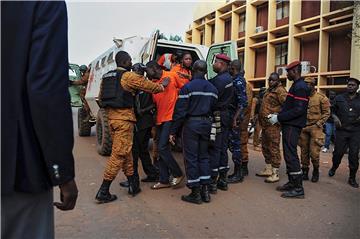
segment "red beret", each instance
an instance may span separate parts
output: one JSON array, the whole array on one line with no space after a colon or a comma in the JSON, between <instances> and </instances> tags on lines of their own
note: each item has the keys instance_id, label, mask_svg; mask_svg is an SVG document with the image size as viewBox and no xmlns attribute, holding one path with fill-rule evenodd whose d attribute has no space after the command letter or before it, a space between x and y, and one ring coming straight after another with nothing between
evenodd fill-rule
<instances>
[{"instance_id":1,"label":"red beret","mask_svg":"<svg viewBox=\"0 0 360 239\"><path fill-rule=\"evenodd\" d=\"M294 61L292 62L286 66L286 70L289 70L301 64L301 62L299 61Z\"/></svg>"},{"instance_id":2,"label":"red beret","mask_svg":"<svg viewBox=\"0 0 360 239\"><path fill-rule=\"evenodd\" d=\"M216 59L218 59L222 60L226 62L230 62L232 60L225 54L217 54L216 57Z\"/></svg>"}]
</instances>

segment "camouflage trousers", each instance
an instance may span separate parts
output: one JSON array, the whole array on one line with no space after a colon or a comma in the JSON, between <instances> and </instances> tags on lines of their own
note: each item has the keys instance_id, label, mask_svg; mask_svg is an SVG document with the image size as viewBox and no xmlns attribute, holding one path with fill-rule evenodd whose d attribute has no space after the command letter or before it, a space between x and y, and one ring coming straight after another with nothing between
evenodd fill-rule
<instances>
[{"instance_id":1,"label":"camouflage trousers","mask_svg":"<svg viewBox=\"0 0 360 239\"><path fill-rule=\"evenodd\" d=\"M280 142L281 134L280 136L281 127L278 123L274 125L268 126L266 128L262 129L261 135L262 141L261 140L262 148L262 153L265 159L266 164L270 164L275 168L279 168L281 163Z\"/></svg>"},{"instance_id":2,"label":"camouflage trousers","mask_svg":"<svg viewBox=\"0 0 360 239\"><path fill-rule=\"evenodd\" d=\"M249 111L245 113L244 118L240 125L240 151L242 155L242 162L248 162L249 158L248 143L249 134L248 131L248 127L250 120L250 111Z\"/></svg>"},{"instance_id":3,"label":"camouflage trousers","mask_svg":"<svg viewBox=\"0 0 360 239\"><path fill-rule=\"evenodd\" d=\"M300 136L299 143L298 143L301 148L301 160L302 168L309 168L310 162L310 158L314 168L318 168L319 166L319 160L321 147L324 145L325 138L325 134L323 133L323 129L318 127L317 125L313 125L307 127L303 129Z\"/></svg>"},{"instance_id":4,"label":"camouflage trousers","mask_svg":"<svg viewBox=\"0 0 360 239\"><path fill-rule=\"evenodd\" d=\"M126 176L131 176L134 174L132 154L133 134L134 123L130 121L120 120L113 120L109 119L109 124L112 140L112 150L111 155L107 163L104 174L104 179L110 181L114 180L120 170L122 170Z\"/></svg>"},{"instance_id":5,"label":"camouflage trousers","mask_svg":"<svg viewBox=\"0 0 360 239\"><path fill-rule=\"evenodd\" d=\"M262 128L258 119L257 118L255 125L255 127L253 137L253 146L260 146L261 142L260 135L262 131Z\"/></svg>"}]
</instances>

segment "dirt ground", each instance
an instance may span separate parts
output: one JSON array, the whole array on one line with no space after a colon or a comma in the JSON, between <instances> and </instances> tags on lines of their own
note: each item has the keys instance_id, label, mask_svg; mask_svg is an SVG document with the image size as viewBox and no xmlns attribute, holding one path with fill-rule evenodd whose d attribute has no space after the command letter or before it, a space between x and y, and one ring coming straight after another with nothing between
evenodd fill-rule
<instances>
[{"instance_id":1,"label":"dirt ground","mask_svg":"<svg viewBox=\"0 0 360 239\"><path fill-rule=\"evenodd\" d=\"M125 179L123 173L119 173L111 188L111 192L116 194L119 199L111 203L99 205L95 203L94 198L102 179L102 175L107 158L97 155L94 128L91 137L78 137L76 131L74 152L76 163L76 178L79 190L79 196L76 209L69 212L56 211L55 215L56 231L56 238L359 238L360 232L360 190L352 188L347 184L348 169L347 164L347 157L345 157L335 177L330 178L326 175L331 165L331 153L321 153L320 181L318 183L304 182L305 194L305 199L283 199L275 189L276 186L286 182L284 161L282 162L280 183L270 184L264 183L264 178L256 177L255 173L263 168L264 162L261 153L251 149L253 145L249 144L250 151L249 174L243 183L230 185L229 190L225 192L220 191L214 196L209 204L194 205L181 201L180 196L190 191L184 186L178 189L164 189L156 191L150 189L151 183L141 183L142 191L136 198L128 195L126 189L119 187L119 182ZM177 161L183 166L182 154L175 153ZM54 198L58 199L58 189ZM142 168L139 173L143 176Z\"/></svg>"}]
</instances>

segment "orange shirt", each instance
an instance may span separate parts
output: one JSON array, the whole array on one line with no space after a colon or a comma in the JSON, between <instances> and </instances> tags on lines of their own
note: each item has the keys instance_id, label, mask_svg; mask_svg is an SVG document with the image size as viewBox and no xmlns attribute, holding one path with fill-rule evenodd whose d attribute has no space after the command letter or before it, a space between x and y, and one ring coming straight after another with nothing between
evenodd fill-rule
<instances>
[{"instance_id":1,"label":"orange shirt","mask_svg":"<svg viewBox=\"0 0 360 239\"><path fill-rule=\"evenodd\" d=\"M171 72L173 72L177 74L179 82L180 81L182 82L180 83L184 85L186 84L190 81L191 77L191 71L181 66L181 64L176 64L176 65L172 67ZM187 75L190 77L188 78L183 75Z\"/></svg>"},{"instance_id":2,"label":"orange shirt","mask_svg":"<svg viewBox=\"0 0 360 239\"><path fill-rule=\"evenodd\" d=\"M154 82L159 83L160 83L165 79L163 78L169 77L170 81L168 85L166 86L164 91L159 93L153 94L153 99L156 106L157 110L156 124L159 125L164 122L171 121L172 119L173 114L178 95L179 90L183 87L184 84L180 81L178 75L173 72L163 71L162 77L158 80Z\"/></svg>"}]
</instances>

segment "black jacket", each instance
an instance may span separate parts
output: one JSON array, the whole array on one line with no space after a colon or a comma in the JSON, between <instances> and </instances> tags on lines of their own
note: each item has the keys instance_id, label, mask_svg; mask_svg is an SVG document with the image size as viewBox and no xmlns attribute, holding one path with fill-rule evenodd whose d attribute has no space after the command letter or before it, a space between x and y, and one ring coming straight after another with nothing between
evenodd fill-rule
<instances>
[{"instance_id":1,"label":"black jacket","mask_svg":"<svg viewBox=\"0 0 360 239\"><path fill-rule=\"evenodd\" d=\"M294 82L290 88L286 99L282 107L282 109L278 116L278 121L283 125L289 125L297 127L302 128L306 125L307 117L307 111L309 98L310 94L310 90L302 78Z\"/></svg>"},{"instance_id":2,"label":"black jacket","mask_svg":"<svg viewBox=\"0 0 360 239\"><path fill-rule=\"evenodd\" d=\"M1 189L2 195L16 191L33 193L48 190L53 186L66 182L74 178L74 161L72 153L73 143L73 132L72 115L68 90L68 54L67 31L67 14L65 2L17 2L1 2L1 105L2 109L1 120L1 136L2 140L1 163Z\"/></svg>"},{"instance_id":3,"label":"black jacket","mask_svg":"<svg viewBox=\"0 0 360 239\"><path fill-rule=\"evenodd\" d=\"M332 106L332 113L334 114L340 119L342 126L341 128L337 128L337 130L358 131L360 131L360 95L357 93L355 97L351 100L347 92L339 95L338 94L335 98L334 103Z\"/></svg>"}]
</instances>

